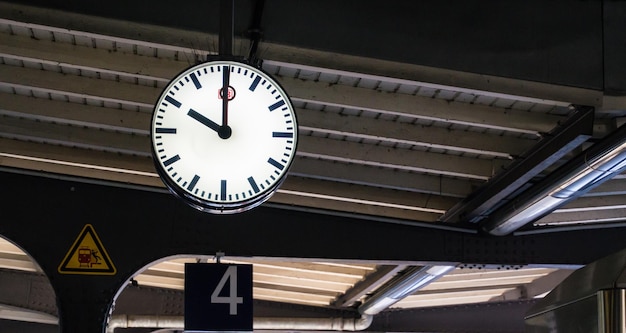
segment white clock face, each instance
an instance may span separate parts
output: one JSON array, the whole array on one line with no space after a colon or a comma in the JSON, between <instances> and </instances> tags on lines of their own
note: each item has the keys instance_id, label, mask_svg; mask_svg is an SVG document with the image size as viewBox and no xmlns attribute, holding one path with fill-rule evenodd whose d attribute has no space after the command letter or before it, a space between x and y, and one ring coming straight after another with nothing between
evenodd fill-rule
<instances>
[{"instance_id":1,"label":"white clock face","mask_svg":"<svg viewBox=\"0 0 626 333\"><path fill-rule=\"evenodd\" d=\"M201 210L217 213L230 213L239 212L257 206L268 198L283 180L295 156L298 132L294 109L286 93L272 78L262 71L249 65L233 61L213 61L191 67L171 81L162 94L155 106L152 123L152 148L156 166L162 179L169 189L188 203Z\"/></svg>"}]
</instances>

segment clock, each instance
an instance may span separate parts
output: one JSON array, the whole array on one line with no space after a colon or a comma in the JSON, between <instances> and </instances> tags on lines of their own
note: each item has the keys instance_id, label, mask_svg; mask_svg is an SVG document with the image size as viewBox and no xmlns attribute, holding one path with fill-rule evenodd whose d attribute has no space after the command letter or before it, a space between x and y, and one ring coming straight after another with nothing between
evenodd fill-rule
<instances>
[{"instance_id":1,"label":"clock","mask_svg":"<svg viewBox=\"0 0 626 333\"><path fill-rule=\"evenodd\" d=\"M298 127L293 105L284 89L269 75L261 69L239 61L217 60L203 63L190 67L174 78L163 91L155 105L151 126L152 155L157 172L168 189L186 203L202 211L221 214L242 212L257 206L266 201L277 189L284 180L295 157L298 137Z\"/></svg>"}]
</instances>

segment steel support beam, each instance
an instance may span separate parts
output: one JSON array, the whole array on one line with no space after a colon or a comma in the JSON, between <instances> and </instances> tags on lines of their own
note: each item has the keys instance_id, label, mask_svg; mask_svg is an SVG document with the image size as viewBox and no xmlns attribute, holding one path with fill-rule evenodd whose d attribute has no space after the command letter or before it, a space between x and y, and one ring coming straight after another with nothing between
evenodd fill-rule
<instances>
[{"instance_id":1,"label":"steel support beam","mask_svg":"<svg viewBox=\"0 0 626 333\"><path fill-rule=\"evenodd\" d=\"M58 333L59 329L58 325L43 324L37 323L31 323L18 321L8 320L4 320L0 319L0 331L4 333Z\"/></svg>"},{"instance_id":2,"label":"steel support beam","mask_svg":"<svg viewBox=\"0 0 626 333\"><path fill-rule=\"evenodd\" d=\"M406 265L379 265L375 270L366 276L343 294L337 297L333 304L340 307L347 307L355 305L356 302L370 291L375 290L390 279L399 272L406 268Z\"/></svg>"},{"instance_id":3,"label":"steel support beam","mask_svg":"<svg viewBox=\"0 0 626 333\"><path fill-rule=\"evenodd\" d=\"M21 309L25 309L43 314L47 314L51 316L56 316L57 312L55 302L55 294L46 277L42 273L21 272L4 269L0 269L0 305L4 305Z\"/></svg>"},{"instance_id":4,"label":"steel support beam","mask_svg":"<svg viewBox=\"0 0 626 333\"><path fill-rule=\"evenodd\" d=\"M0 234L16 243L30 254L49 278L56 293L61 332L101 332L115 295L139 269L161 258L183 254L213 254L224 251L228 256L254 257L313 258L344 260L374 260L385 263L479 263L499 265L549 264L586 264L620 249L626 236L626 227L606 229L530 234L519 236L492 237L460 229L446 228L431 224L317 211L298 210L294 207L275 207L267 205L239 215L213 216L191 209L169 194L86 182L81 179L62 179L6 171L0 172L4 196L0 204L3 215ZM92 224L118 271L115 275L92 276L60 274L58 268L85 224ZM383 244L394 244L394 246L372 246L372 242Z\"/></svg>"}]
</instances>

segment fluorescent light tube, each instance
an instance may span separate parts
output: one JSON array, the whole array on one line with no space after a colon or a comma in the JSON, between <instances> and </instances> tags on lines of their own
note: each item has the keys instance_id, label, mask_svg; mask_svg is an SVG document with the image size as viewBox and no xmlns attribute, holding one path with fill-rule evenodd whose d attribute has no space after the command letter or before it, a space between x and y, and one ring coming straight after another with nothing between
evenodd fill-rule
<instances>
[{"instance_id":1,"label":"fluorescent light tube","mask_svg":"<svg viewBox=\"0 0 626 333\"><path fill-rule=\"evenodd\" d=\"M568 202L580 196L618 174L626 170L626 125L622 125L619 129L588 149L532 187L520 195L498 209L481 224L482 229L493 235L505 235L541 218Z\"/></svg>"},{"instance_id":2,"label":"fluorescent light tube","mask_svg":"<svg viewBox=\"0 0 626 333\"><path fill-rule=\"evenodd\" d=\"M363 314L374 315L386 309L390 306L410 295L446 274L455 268L455 266L441 265L433 266L411 267L396 279L392 279L388 284L380 288L359 307L359 312Z\"/></svg>"}]
</instances>

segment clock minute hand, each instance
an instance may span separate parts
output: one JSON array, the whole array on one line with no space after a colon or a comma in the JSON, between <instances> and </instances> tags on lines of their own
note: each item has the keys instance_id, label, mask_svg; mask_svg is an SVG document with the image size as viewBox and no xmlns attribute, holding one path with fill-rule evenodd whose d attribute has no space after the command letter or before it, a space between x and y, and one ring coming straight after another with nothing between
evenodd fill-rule
<instances>
[{"instance_id":1,"label":"clock minute hand","mask_svg":"<svg viewBox=\"0 0 626 333\"><path fill-rule=\"evenodd\" d=\"M223 66L222 70L223 74L223 83L221 92L222 102L222 124L218 132L219 137L223 139L227 139L231 137L232 131L228 124L228 106L230 98L229 94L230 88L230 66Z\"/></svg>"},{"instance_id":2,"label":"clock minute hand","mask_svg":"<svg viewBox=\"0 0 626 333\"><path fill-rule=\"evenodd\" d=\"M228 126L228 112L229 92L230 70L230 66L223 66L222 70L223 76L223 83L221 92L222 102L222 126L224 127Z\"/></svg>"}]
</instances>

